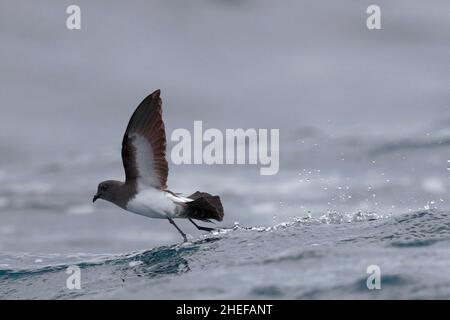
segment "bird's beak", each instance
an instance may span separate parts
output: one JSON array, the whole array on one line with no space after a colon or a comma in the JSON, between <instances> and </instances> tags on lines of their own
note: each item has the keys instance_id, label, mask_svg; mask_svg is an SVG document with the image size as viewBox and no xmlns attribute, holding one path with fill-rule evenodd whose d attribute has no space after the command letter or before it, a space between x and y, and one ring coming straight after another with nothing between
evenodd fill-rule
<instances>
[{"instance_id":1,"label":"bird's beak","mask_svg":"<svg viewBox=\"0 0 450 320\"><path fill-rule=\"evenodd\" d=\"M97 194L93 197L93 202L95 202L99 197L100 199L100 195L98 194Z\"/></svg>"}]
</instances>

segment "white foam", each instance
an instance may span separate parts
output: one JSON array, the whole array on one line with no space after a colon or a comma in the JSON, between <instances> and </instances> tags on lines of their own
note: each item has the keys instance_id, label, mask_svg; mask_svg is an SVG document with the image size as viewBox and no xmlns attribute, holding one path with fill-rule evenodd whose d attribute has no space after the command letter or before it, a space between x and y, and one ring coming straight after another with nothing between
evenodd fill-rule
<instances>
[{"instance_id":1,"label":"white foam","mask_svg":"<svg viewBox=\"0 0 450 320\"><path fill-rule=\"evenodd\" d=\"M138 260L139 261L133 261L129 263L129 267L135 267L140 265L144 263L143 262Z\"/></svg>"}]
</instances>

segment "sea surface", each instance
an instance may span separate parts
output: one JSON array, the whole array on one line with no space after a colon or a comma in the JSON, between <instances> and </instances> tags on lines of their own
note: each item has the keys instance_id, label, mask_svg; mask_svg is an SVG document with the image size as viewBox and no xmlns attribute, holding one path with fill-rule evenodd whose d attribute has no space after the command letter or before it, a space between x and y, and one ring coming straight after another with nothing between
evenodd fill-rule
<instances>
[{"instance_id":1,"label":"sea surface","mask_svg":"<svg viewBox=\"0 0 450 320\"><path fill-rule=\"evenodd\" d=\"M398 142L367 150L357 147L357 156L349 152L337 171L327 168L326 164L296 171L292 168L283 170L275 178L262 177L249 168L210 169L214 173L195 176L188 170L174 170L173 179L179 181L177 191L205 190L221 195L225 210L225 220L212 225L218 229L211 233L199 232L186 221L178 221L178 225L189 235L189 243L183 243L179 234L167 221L149 219L126 212L106 202L90 203L96 182L89 175L102 155L69 160L39 169L16 180L16 174L4 173L0 190L3 216L0 231L0 294L3 299L106 299L170 299L174 298L215 299L249 298L302 299L425 299L450 297L450 250L450 211L446 209L448 201L449 175L446 154L448 147L430 141L411 148L410 143ZM381 290L368 290L367 283L369 266L380 268L381 276ZM80 267L81 289L68 289L66 282L70 275L67 270L74 265ZM101 160L110 164L102 175L108 177L122 170L120 161L114 153ZM332 145L339 151L345 147L335 142L323 151L334 153ZM327 143L316 137L310 148ZM422 157L421 166L415 161ZM396 161L402 164L395 168Z\"/></svg>"},{"instance_id":2,"label":"sea surface","mask_svg":"<svg viewBox=\"0 0 450 320\"><path fill-rule=\"evenodd\" d=\"M245 228L237 225L231 229L218 231L183 244L176 244L120 254L1 254L1 258L4 263L0 272L0 292L3 298L18 299L186 299L234 299L239 298L256 299L447 299L450 295L450 280L447 272L450 267L450 215L448 211L426 210L393 217L381 217L374 214L356 214L352 215L330 214L317 218L303 218L271 227ZM381 271L381 289L369 290L367 284L367 267L376 265ZM66 287L67 269L75 265L80 268L81 288L70 290Z\"/></svg>"},{"instance_id":3,"label":"sea surface","mask_svg":"<svg viewBox=\"0 0 450 320\"><path fill-rule=\"evenodd\" d=\"M82 30L70 31L65 26L67 2L26 0L0 2L0 251L0 299L184 299L252 298L257 299L409 299L450 298L450 74L449 70L450 42L450 1L377 1L382 11L382 30L370 31L366 28L366 9L373 1L264 1L260 0L170 1L134 1L132 5L122 1L78 1L82 11ZM124 178L120 154L121 140L128 120L138 103L155 89L161 89L168 142L169 190L188 195L198 190L220 195L225 211L224 221L206 225L218 228L212 233L200 232L187 221L176 221L189 237L187 244L168 222L134 215L103 201L91 202L99 181ZM182 127L192 132L194 120L202 120L204 129L280 129L280 171L274 176L260 176L260 165L176 165L170 160L172 131ZM74 265L80 268L81 289L69 289L66 282ZM381 289L368 290L367 281L374 267L380 271Z\"/></svg>"}]
</instances>

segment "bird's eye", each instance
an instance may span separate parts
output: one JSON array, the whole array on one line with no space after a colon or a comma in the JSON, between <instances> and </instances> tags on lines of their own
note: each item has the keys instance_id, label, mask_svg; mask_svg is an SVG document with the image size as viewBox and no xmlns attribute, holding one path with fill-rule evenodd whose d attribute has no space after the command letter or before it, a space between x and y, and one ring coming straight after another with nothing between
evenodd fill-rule
<instances>
[{"instance_id":1,"label":"bird's eye","mask_svg":"<svg viewBox=\"0 0 450 320\"><path fill-rule=\"evenodd\" d=\"M108 189L108 186L106 185L102 185L101 188L102 191L104 191Z\"/></svg>"}]
</instances>

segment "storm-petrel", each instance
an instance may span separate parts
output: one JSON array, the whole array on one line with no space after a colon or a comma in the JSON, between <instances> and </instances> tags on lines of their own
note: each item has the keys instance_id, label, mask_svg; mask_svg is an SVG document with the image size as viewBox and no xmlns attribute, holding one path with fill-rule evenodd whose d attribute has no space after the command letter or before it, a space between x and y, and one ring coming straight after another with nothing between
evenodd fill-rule
<instances>
[{"instance_id":1,"label":"storm-petrel","mask_svg":"<svg viewBox=\"0 0 450 320\"><path fill-rule=\"evenodd\" d=\"M210 231L215 229L197 225L192 219L210 222L211 219L222 221L224 214L220 198L204 192L196 192L188 197L184 197L167 189L168 165L166 158L166 142L165 127L162 118L162 101L160 97L160 90L156 90L142 101L133 114L129 122L122 141L122 159L126 177L124 182L112 180L104 181L99 184L97 192L93 199L94 203L98 198L111 202L128 211L152 218L167 219L180 233L187 242L186 234L174 223L174 218L182 218L189 219L199 230Z\"/></svg>"}]
</instances>

